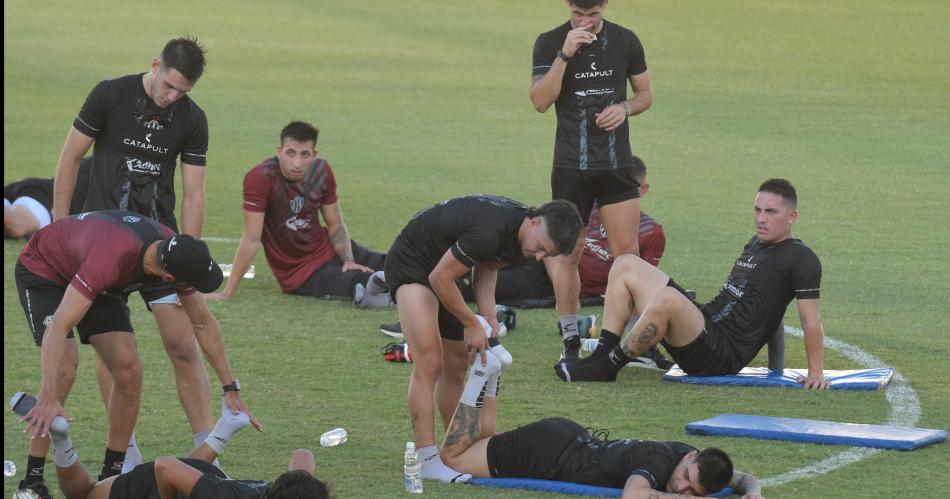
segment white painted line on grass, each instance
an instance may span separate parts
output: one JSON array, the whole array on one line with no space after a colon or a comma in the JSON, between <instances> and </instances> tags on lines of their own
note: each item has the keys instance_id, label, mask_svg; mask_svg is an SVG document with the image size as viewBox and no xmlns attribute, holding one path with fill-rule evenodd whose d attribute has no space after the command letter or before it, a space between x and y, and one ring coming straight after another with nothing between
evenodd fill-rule
<instances>
[{"instance_id":1,"label":"white painted line on grass","mask_svg":"<svg viewBox=\"0 0 950 499\"><path fill-rule=\"evenodd\" d=\"M202 240L207 241L213 242L228 243L236 244L240 242L240 240L236 239L216 237L203 237Z\"/></svg>"},{"instance_id":2,"label":"white painted line on grass","mask_svg":"<svg viewBox=\"0 0 950 499\"><path fill-rule=\"evenodd\" d=\"M791 470L779 475L762 479L762 486L777 486L796 480L826 473L851 464L882 451L882 449L862 447L851 447L828 458L804 467ZM914 427L919 420L921 411L919 399L908 381L895 369L895 374L885 390L885 395L892 407L890 416L885 425ZM890 367L874 356L857 347L841 341L826 337L825 346L841 353L865 368ZM803 337L804 333L801 329L785 325L786 332L792 336Z\"/></svg>"}]
</instances>

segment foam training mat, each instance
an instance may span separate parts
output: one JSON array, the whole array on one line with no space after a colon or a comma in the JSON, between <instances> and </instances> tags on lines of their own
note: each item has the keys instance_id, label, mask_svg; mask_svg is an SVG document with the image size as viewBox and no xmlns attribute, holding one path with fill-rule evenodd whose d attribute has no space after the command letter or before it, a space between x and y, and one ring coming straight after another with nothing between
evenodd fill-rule
<instances>
[{"instance_id":1,"label":"foam training mat","mask_svg":"<svg viewBox=\"0 0 950 499\"><path fill-rule=\"evenodd\" d=\"M621 497L624 490L617 488L602 487L576 483L528 478L472 478L468 484L491 487L551 492L586 496L605 497ZM721 491L707 497L727 497L732 495L732 489L727 487Z\"/></svg>"},{"instance_id":2,"label":"foam training mat","mask_svg":"<svg viewBox=\"0 0 950 499\"><path fill-rule=\"evenodd\" d=\"M700 435L732 436L826 444L836 444L902 450L911 450L931 444L945 441L948 437L945 430L878 425L833 422L827 421L733 414L722 414L712 418L687 424L685 430L687 434Z\"/></svg>"},{"instance_id":3,"label":"foam training mat","mask_svg":"<svg viewBox=\"0 0 950 499\"><path fill-rule=\"evenodd\" d=\"M807 369L785 369L781 371L773 371L765 367L746 367L737 374L733 375L705 376L694 376L688 375L677 366L673 366L663 377L663 381L673 381L693 384L799 388L803 388L803 384L798 382L799 378L807 374ZM894 376L894 370L890 368L875 368L873 369L845 370L828 370L824 371L825 378L829 383L831 389L842 390L883 390Z\"/></svg>"}]
</instances>

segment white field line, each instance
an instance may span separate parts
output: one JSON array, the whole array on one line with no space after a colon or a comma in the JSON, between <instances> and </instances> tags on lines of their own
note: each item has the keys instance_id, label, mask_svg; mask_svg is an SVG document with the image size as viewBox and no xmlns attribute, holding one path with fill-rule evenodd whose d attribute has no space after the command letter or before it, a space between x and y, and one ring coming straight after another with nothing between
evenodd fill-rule
<instances>
[{"instance_id":1,"label":"white field line","mask_svg":"<svg viewBox=\"0 0 950 499\"><path fill-rule=\"evenodd\" d=\"M881 451L881 449L862 447L851 447L830 457L807 466L791 470L776 476L766 478L762 480L763 487L781 485L796 480L830 472L858 461ZM890 416L885 425L914 427L919 420L921 411L919 399L910 384L897 370L885 390L885 395L892 407ZM865 368L892 367L884 364L881 360L857 347L826 336L825 341L826 347L836 350ZM803 337L803 330L786 325L785 331L792 336Z\"/></svg>"},{"instance_id":2,"label":"white field line","mask_svg":"<svg viewBox=\"0 0 950 499\"><path fill-rule=\"evenodd\" d=\"M226 238L216 237L203 237L202 240L210 242L228 243L237 244L241 241L238 239Z\"/></svg>"}]
</instances>

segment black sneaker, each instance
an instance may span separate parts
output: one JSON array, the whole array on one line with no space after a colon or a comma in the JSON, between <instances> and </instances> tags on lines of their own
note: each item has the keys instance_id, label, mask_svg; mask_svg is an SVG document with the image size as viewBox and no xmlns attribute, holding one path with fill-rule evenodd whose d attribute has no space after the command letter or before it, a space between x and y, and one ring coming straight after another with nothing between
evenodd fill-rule
<instances>
[{"instance_id":1,"label":"black sneaker","mask_svg":"<svg viewBox=\"0 0 950 499\"><path fill-rule=\"evenodd\" d=\"M618 371L611 361L608 355L599 359L593 360L589 362L576 362L572 363L564 361L558 362L554 367L556 375L563 381L569 382L590 381L611 382L616 380Z\"/></svg>"},{"instance_id":2,"label":"black sneaker","mask_svg":"<svg viewBox=\"0 0 950 499\"><path fill-rule=\"evenodd\" d=\"M52 496L45 484L42 482L38 482L30 484L24 484L25 480L19 483L18 489L13 496L14 499L52 499Z\"/></svg>"},{"instance_id":3,"label":"black sneaker","mask_svg":"<svg viewBox=\"0 0 950 499\"><path fill-rule=\"evenodd\" d=\"M675 364L668 359L654 346L652 349L640 356L634 359L628 364L629 366L645 368L664 371L667 371Z\"/></svg>"},{"instance_id":4,"label":"black sneaker","mask_svg":"<svg viewBox=\"0 0 950 499\"><path fill-rule=\"evenodd\" d=\"M405 336L404 335L399 322L391 324L380 324L380 332L391 337L401 339Z\"/></svg>"},{"instance_id":5,"label":"black sneaker","mask_svg":"<svg viewBox=\"0 0 950 499\"><path fill-rule=\"evenodd\" d=\"M560 358L562 360L574 360L580 358L581 342L580 337L575 335L569 338L562 340L562 352Z\"/></svg>"}]
</instances>

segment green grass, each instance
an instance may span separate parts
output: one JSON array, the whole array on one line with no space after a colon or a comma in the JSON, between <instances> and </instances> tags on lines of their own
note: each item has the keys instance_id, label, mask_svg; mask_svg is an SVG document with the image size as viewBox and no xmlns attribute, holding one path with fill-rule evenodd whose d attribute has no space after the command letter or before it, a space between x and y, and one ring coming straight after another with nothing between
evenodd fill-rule
<instances>
[{"instance_id":1,"label":"green grass","mask_svg":"<svg viewBox=\"0 0 950 499\"><path fill-rule=\"evenodd\" d=\"M823 318L827 335L860 347L903 373L921 400L921 427L947 428L950 411L950 299L946 192L950 186L950 103L946 82L950 80L950 3L933 1L728 1L610 2L606 18L635 29L644 43L657 97L651 110L632 120L632 145L649 166L652 189L643 206L667 228L668 246L662 267L705 299L716 290L751 231L751 203L756 185L769 176L789 177L799 188L801 217L795 230L823 259ZM4 2L4 181L52 174L66 131L90 88L103 79L145 70L166 39L190 31L207 45L211 65L192 95L208 114L211 131L205 236L237 238L241 229L240 197L243 172L274 152L280 128L291 119L308 119L322 128L319 149L335 169L349 232L365 246L385 249L414 211L440 199L473 192L500 193L534 204L547 200L554 116L534 113L527 96L533 39L567 18L562 2L420 2L170 2L146 5L118 2L25 2ZM340 497L390 497L401 492L401 453L410 432L404 404L409 366L384 363L377 351L387 340L376 332L377 324L395 320L395 311L356 311L345 304L281 295L260 254L257 279L244 282L236 299L212 306L224 329L233 371L242 379L245 399L265 424L265 434L243 433L221 459L234 477L266 478L278 475L293 447L315 448L319 475L330 480ZM888 419L891 409L882 393L809 393L787 390L693 387L659 383L659 373L624 370L617 384L563 385L550 371L558 350L551 311L524 311L506 344L517 360L502 390L501 429L557 414L611 430L612 436L683 440L697 446L718 445L732 451L738 467L764 478L829 457L843 448L739 439L686 437L684 423L728 411L878 424ZM831 473L765 489L767 497L935 497L950 487L947 443L911 452L882 452ZM132 313L145 370L145 389L137 433L147 458L186 453L192 443L154 323L135 297ZM21 244L4 242L4 395L39 388L38 359L17 300L11 271ZM91 349L82 347L78 380L68 405L82 461L97 470L104 441L104 415L95 386ZM427 494L442 497L549 497L553 496L426 483ZM14 417L4 410L4 456L23 467L27 443ZM343 447L320 449L319 434L338 425L351 431ZM803 345L790 337L787 365L804 366ZM840 353L827 351L827 368L857 367ZM213 243L218 260L230 261L235 245ZM15 483L7 478L3 493L9 497ZM793 306L787 323L798 325Z\"/></svg>"}]
</instances>

